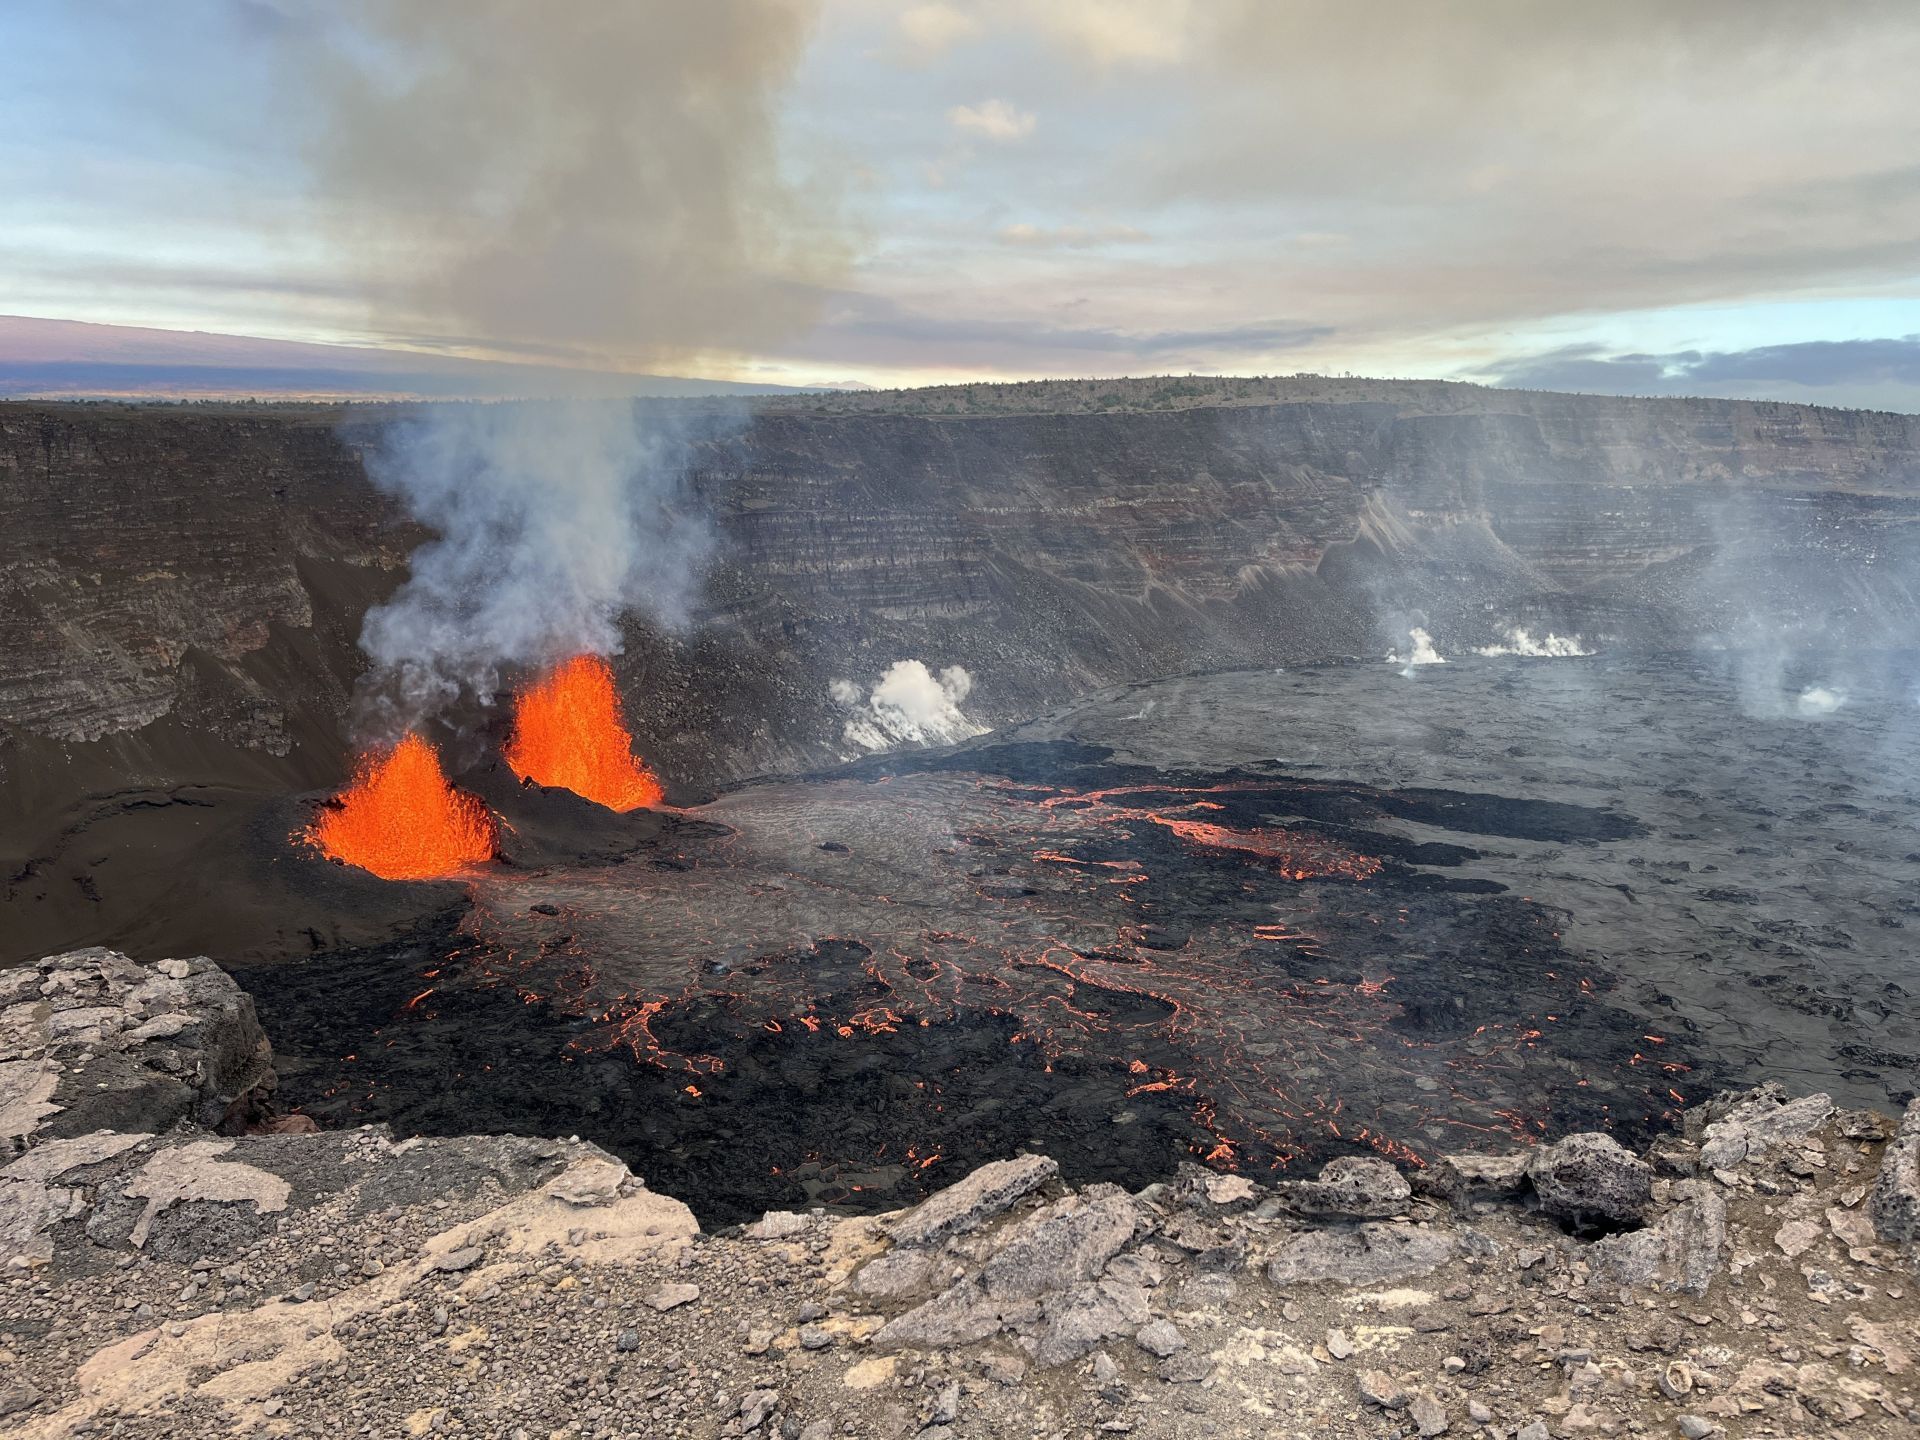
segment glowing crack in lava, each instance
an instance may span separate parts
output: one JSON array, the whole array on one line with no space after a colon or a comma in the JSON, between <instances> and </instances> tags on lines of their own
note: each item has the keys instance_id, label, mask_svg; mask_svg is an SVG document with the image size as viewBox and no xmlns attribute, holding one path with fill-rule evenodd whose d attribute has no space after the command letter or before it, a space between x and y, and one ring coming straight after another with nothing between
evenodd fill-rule
<instances>
[{"instance_id":1,"label":"glowing crack in lava","mask_svg":"<svg viewBox=\"0 0 1920 1440\"><path fill-rule=\"evenodd\" d=\"M665 791L655 774L633 755L631 737L624 722L610 667L598 656L581 655L569 660L516 697L512 734L503 752L509 765L522 780L568 790L611 809L622 812L659 804Z\"/></svg>"},{"instance_id":2,"label":"glowing crack in lava","mask_svg":"<svg viewBox=\"0 0 1920 1440\"><path fill-rule=\"evenodd\" d=\"M390 880L442 877L494 856L496 835L494 823L482 801L454 789L446 780L436 753L420 736L411 733L389 752L362 755L350 786L319 815L304 837L330 857Z\"/></svg>"}]
</instances>

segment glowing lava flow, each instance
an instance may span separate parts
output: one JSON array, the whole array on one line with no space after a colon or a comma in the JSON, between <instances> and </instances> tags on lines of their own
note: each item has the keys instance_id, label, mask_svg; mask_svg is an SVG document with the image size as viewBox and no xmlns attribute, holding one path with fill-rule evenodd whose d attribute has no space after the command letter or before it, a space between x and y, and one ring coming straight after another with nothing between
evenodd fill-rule
<instances>
[{"instance_id":1,"label":"glowing lava flow","mask_svg":"<svg viewBox=\"0 0 1920 1440\"><path fill-rule=\"evenodd\" d=\"M569 660L516 698L512 735L503 754L516 775L542 785L568 789L585 798L620 812L660 804L664 791L656 775L634 756L609 665L600 657L582 655Z\"/></svg>"},{"instance_id":2,"label":"glowing lava flow","mask_svg":"<svg viewBox=\"0 0 1920 1440\"><path fill-rule=\"evenodd\" d=\"M482 802L453 789L446 780L435 751L417 735L410 734L388 753L361 757L351 786L317 817L305 837L330 857L388 879L421 879L448 875L467 865L491 859L495 846L495 825Z\"/></svg>"}]
</instances>

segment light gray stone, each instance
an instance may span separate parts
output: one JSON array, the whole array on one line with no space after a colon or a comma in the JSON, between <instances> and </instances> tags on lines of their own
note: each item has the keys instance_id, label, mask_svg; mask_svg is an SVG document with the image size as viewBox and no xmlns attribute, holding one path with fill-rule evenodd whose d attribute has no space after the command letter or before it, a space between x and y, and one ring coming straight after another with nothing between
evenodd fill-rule
<instances>
[{"instance_id":1,"label":"light gray stone","mask_svg":"<svg viewBox=\"0 0 1920 1440\"><path fill-rule=\"evenodd\" d=\"M1279 1286L1328 1281L1351 1285L1380 1283L1427 1273L1445 1263L1455 1253L1457 1240L1450 1232L1417 1226L1370 1223L1354 1227L1310 1232L1285 1242L1273 1255L1267 1269L1268 1279Z\"/></svg>"},{"instance_id":2,"label":"light gray stone","mask_svg":"<svg viewBox=\"0 0 1920 1440\"><path fill-rule=\"evenodd\" d=\"M1021 1225L1017 1234L991 1258L981 1272L982 1288L996 1301L1039 1297L1096 1277L1133 1237L1139 1217L1132 1198L1117 1187L1098 1186L1055 1203Z\"/></svg>"},{"instance_id":3,"label":"light gray stone","mask_svg":"<svg viewBox=\"0 0 1920 1440\"><path fill-rule=\"evenodd\" d=\"M1135 1342L1141 1349L1158 1358L1166 1358L1184 1347L1186 1341L1177 1328L1169 1321L1162 1319L1153 1321L1140 1327L1134 1337Z\"/></svg>"},{"instance_id":4,"label":"light gray stone","mask_svg":"<svg viewBox=\"0 0 1920 1440\"><path fill-rule=\"evenodd\" d=\"M1010 1160L990 1162L901 1215L883 1223L890 1236L900 1245L929 1245L979 1227L1058 1174L1058 1164L1045 1156L1024 1155Z\"/></svg>"},{"instance_id":5,"label":"light gray stone","mask_svg":"<svg viewBox=\"0 0 1920 1440\"><path fill-rule=\"evenodd\" d=\"M1909 1102L1895 1138L1886 1147L1868 1202L1868 1213L1876 1233L1886 1243L1904 1245L1920 1240L1920 1100Z\"/></svg>"}]
</instances>

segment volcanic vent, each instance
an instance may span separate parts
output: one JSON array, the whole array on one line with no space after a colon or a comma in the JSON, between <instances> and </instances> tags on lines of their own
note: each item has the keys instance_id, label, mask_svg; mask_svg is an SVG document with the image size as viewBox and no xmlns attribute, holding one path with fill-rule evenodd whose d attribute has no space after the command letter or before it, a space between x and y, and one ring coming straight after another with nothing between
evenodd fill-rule
<instances>
[{"instance_id":1,"label":"volcanic vent","mask_svg":"<svg viewBox=\"0 0 1920 1440\"><path fill-rule=\"evenodd\" d=\"M349 788L323 807L304 837L330 857L392 881L443 877L491 858L495 851L497 827L481 800L452 788L445 777L436 751L417 734L409 734L388 751L363 754Z\"/></svg>"},{"instance_id":2,"label":"volcanic vent","mask_svg":"<svg viewBox=\"0 0 1920 1440\"><path fill-rule=\"evenodd\" d=\"M516 697L510 738L503 755L515 774L525 781L568 790L618 812L660 804L664 788L652 770L635 757L610 666L600 656L580 655L561 664Z\"/></svg>"}]
</instances>

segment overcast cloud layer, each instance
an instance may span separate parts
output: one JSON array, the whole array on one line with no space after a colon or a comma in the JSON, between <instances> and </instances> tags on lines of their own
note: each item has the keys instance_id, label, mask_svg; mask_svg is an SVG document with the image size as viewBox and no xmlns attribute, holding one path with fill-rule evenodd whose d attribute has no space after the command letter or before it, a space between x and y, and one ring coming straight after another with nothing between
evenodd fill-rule
<instances>
[{"instance_id":1,"label":"overcast cloud layer","mask_svg":"<svg viewBox=\"0 0 1920 1440\"><path fill-rule=\"evenodd\" d=\"M559 9L504 0L433 0L320 8L261 0L180 0L171 6L15 0L0 23L0 311L661 369L663 359L727 379L872 381L1197 370L1416 373L1645 393L1755 394L1919 409L1920 259L1920 7L1883 2L1818 8L1776 0L1568 7L1490 0L1470 6L1290 4L1277 0L980 0L976 3L589 0Z\"/></svg>"}]
</instances>

